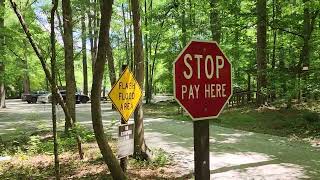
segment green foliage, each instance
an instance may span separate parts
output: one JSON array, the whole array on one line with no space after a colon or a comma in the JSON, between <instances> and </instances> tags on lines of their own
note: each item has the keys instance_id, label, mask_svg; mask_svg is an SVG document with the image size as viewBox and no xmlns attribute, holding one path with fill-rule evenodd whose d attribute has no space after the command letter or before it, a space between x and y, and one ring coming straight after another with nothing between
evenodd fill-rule
<instances>
[{"instance_id":1,"label":"green foliage","mask_svg":"<svg viewBox=\"0 0 320 180\"><path fill-rule=\"evenodd\" d=\"M320 118L318 113L316 112L307 112L303 113L303 119L307 121L309 123L311 123L320 122Z\"/></svg>"},{"instance_id":2,"label":"green foliage","mask_svg":"<svg viewBox=\"0 0 320 180\"><path fill-rule=\"evenodd\" d=\"M130 164L137 167L141 167L156 168L163 167L170 164L171 159L168 153L163 150L164 149L158 148L160 149L154 149L152 150L153 154L153 156L151 160L150 161L138 159L130 159Z\"/></svg>"}]
</instances>

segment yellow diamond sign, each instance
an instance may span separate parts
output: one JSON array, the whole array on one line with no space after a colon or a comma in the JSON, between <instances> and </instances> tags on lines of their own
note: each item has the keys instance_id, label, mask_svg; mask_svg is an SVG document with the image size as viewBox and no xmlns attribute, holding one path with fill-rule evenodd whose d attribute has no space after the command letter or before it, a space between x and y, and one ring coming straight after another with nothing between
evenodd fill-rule
<instances>
[{"instance_id":1,"label":"yellow diamond sign","mask_svg":"<svg viewBox=\"0 0 320 180\"><path fill-rule=\"evenodd\" d=\"M134 76L131 71L127 68L123 71L123 72L121 76L111 90L108 95L112 102L119 112L124 120L127 122L138 104L140 99L142 95L142 92L140 87Z\"/></svg>"}]
</instances>

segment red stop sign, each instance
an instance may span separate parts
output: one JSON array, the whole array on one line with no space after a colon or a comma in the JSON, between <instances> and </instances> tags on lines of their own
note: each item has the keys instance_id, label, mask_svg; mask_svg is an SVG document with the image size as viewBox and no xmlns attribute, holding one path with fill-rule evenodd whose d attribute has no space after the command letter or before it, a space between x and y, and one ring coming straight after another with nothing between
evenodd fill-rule
<instances>
[{"instance_id":1,"label":"red stop sign","mask_svg":"<svg viewBox=\"0 0 320 180\"><path fill-rule=\"evenodd\" d=\"M232 94L232 85L231 64L216 42L204 41L191 41L178 56L174 62L174 92L175 98L178 102L189 114L193 120L198 120L214 118L218 117L223 108L228 101Z\"/></svg>"}]
</instances>

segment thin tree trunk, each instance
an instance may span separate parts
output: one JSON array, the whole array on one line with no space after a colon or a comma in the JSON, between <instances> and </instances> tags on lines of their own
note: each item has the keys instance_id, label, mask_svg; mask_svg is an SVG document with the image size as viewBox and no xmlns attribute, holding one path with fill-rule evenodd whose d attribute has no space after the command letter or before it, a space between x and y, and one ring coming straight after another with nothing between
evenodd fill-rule
<instances>
[{"instance_id":1,"label":"thin tree trunk","mask_svg":"<svg viewBox=\"0 0 320 180\"><path fill-rule=\"evenodd\" d=\"M181 3L182 7L181 22L182 22L181 26L182 30L182 47L183 49L186 45L187 43L187 39L186 24L186 19L185 4L185 0L182 0L182 5Z\"/></svg>"},{"instance_id":2,"label":"thin tree trunk","mask_svg":"<svg viewBox=\"0 0 320 180\"><path fill-rule=\"evenodd\" d=\"M106 61L107 52L109 37L110 24L112 12L112 0L101 0L101 20L99 38L98 51L97 55L96 64L94 68L93 80L91 98L92 101L91 106L91 110L93 127L96 139L100 150L104 160L110 170L113 179L126 179L125 175L121 169L120 165L118 161L114 155L109 145L105 135L102 121L101 110L101 101L100 97L101 91L102 81L104 73L104 69Z\"/></svg>"},{"instance_id":3,"label":"thin tree trunk","mask_svg":"<svg viewBox=\"0 0 320 180\"><path fill-rule=\"evenodd\" d=\"M137 81L142 89L143 89L144 72L144 66L143 59L144 61L142 35L140 24L140 7L139 0L131 0L132 6L133 21L134 31L134 51L135 69L135 73ZM143 115L142 100L143 99L141 99L134 113L135 128L134 135L134 154L135 158L144 159L149 159L149 157L147 153L147 148L144 137Z\"/></svg>"},{"instance_id":4,"label":"thin tree trunk","mask_svg":"<svg viewBox=\"0 0 320 180\"><path fill-rule=\"evenodd\" d=\"M23 81L23 92L26 94L30 93L30 81L28 66L28 55L26 51L27 47L26 41L24 41L24 45L25 49L24 54L23 66L24 70Z\"/></svg>"},{"instance_id":5,"label":"thin tree trunk","mask_svg":"<svg viewBox=\"0 0 320 180\"><path fill-rule=\"evenodd\" d=\"M4 58L1 58L0 63L0 108L4 108L6 107L5 102L5 67ZM1 55L0 56L3 57L4 52L5 38L3 34L1 34L0 37L0 51ZM3 29L4 27L4 13L2 10L0 13L0 29ZM5 8L5 6L4 1L6 0L0 0L0 7L3 11Z\"/></svg>"},{"instance_id":6,"label":"thin tree trunk","mask_svg":"<svg viewBox=\"0 0 320 180\"><path fill-rule=\"evenodd\" d=\"M264 91L267 86L267 78L266 74L267 74L266 70L267 70L266 50L267 46L266 35L266 28L267 17L266 6L266 0L258 0L257 3L257 33L257 105L265 104L264 103L266 99L265 98Z\"/></svg>"},{"instance_id":7,"label":"thin tree trunk","mask_svg":"<svg viewBox=\"0 0 320 180\"><path fill-rule=\"evenodd\" d=\"M133 70L134 70L134 57L133 42L132 43L133 35L132 36L133 32L132 28L133 24L131 23L130 23L129 28L129 39L130 55L130 66L129 66L131 70L135 73ZM131 2L130 4L131 0L127 0L129 1L129 13L128 13L130 21L131 22L132 22L132 6Z\"/></svg>"},{"instance_id":8,"label":"thin tree trunk","mask_svg":"<svg viewBox=\"0 0 320 180\"><path fill-rule=\"evenodd\" d=\"M210 0L210 23L212 36L212 40L217 41L215 42L220 43L221 35L221 27L219 15L218 13L219 11L217 7L219 2L219 0Z\"/></svg>"},{"instance_id":9,"label":"thin tree trunk","mask_svg":"<svg viewBox=\"0 0 320 180\"><path fill-rule=\"evenodd\" d=\"M273 31L273 39L272 56L272 60L271 64L273 76L275 73L276 57L276 52L277 36L277 31L275 28ZM275 83L276 85L276 79L274 75L273 77L272 84L271 97L271 101L274 101L276 98L276 88ZM275 0L273 0L272 6L273 10L272 19L274 23L276 20L277 11L276 7L277 1Z\"/></svg>"},{"instance_id":10,"label":"thin tree trunk","mask_svg":"<svg viewBox=\"0 0 320 180\"><path fill-rule=\"evenodd\" d=\"M83 69L83 91L85 95L88 95L88 82L87 65L87 57L86 40L87 39L86 32L85 15L85 6L83 6L82 13L81 21L82 35L82 55L83 61L82 59Z\"/></svg>"},{"instance_id":11,"label":"thin tree trunk","mask_svg":"<svg viewBox=\"0 0 320 180\"><path fill-rule=\"evenodd\" d=\"M145 33L144 37L145 47L145 78L145 90L146 104L148 104L150 103L149 90L149 68L148 45L148 33ZM145 20L144 22L145 24L145 28L147 32L148 30L148 24L147 7L147 0L145 0L144 3Z\"/></svg>"},{"instance_id":12,"label":"thin tree trunk","mask_svg":"<svg viewBox=\"0 0 320 180\"><path fill-rule=\"evenodd\" d=\"M54 19L55 11L57 10L58 4L58 0L52 0L53 8L52 6L51 15L51 21L50 19L51 27L51 38L50 36L51 44L51 70L52 74L51 83L52 86L56 86L56 57L55 38L55 29L54 24L55 26ZM60 178L60 170L59 159L58 150L57 133L56 114L56 98L54 90L54 88L51 88L52 94L52 115L53 131L54 151L54 156L55 172L55 176L57 180L61 179Z\"/></svg>"},{"instance_id":13,"label":"thin tree trunk","mask_svg":"<svg viewBox=\"0 0 320 180\"><path fill-rule=\"evenodd\" d=\"M91 15L91 6L92 8L91 0L90 1L89 9L87 13L88 19L88 31L90 43L91 60L92 72L92 76L94 72L95 53L93 47L94 42L93 37L93 25L92 18L93 20L93 15Z\"/></svg>"},{"instance_id":14,"label":"thin tree trunk","mask_svg":"<svg viewBox=\"0 0 320 180\"><path fill-rule=\"evenodd\" d=\"M66 104L68 108L74 123L76 122L75 107L75 97L76 89L75 78L74 69L73 48L73 30L72 15L71 4L70 0L62 0L63 22L64 31L63 38L64 43L65 61L65 69L66 91ZM72 126L71 121L71 120L66 118L66 122L65 126L66 132Z\"/></svg>"},{"instance_id":15,"label":"thin tree trunk","mask_svg":"<svg viewBox=\"0 0 320 180\"><path fill-rule=\"evenodd\" d=\"M156 44L155 49L153 60L151 68L150 84L149 91L149 95L150 99L152 99L153 91L153 85L154 75L156 63L157 52L158 50L160 40L160 36L158 36ZM160 35L159 33L158 35Z\"/></svg>"},{"instance_id":16,"label":"thin tree trunk","mask_svg":"<svg viewBox=\"0 0 320 180\"><path fill-rule=\"evenodd\" d=\"M125 42L126 59L127 66L128 65L129 65L130 60L129 55L128 45L127 30L126 18L124 6L122 3L122 9L123 21L124 25L123 27Z\"/></svg>"},{"instance_id":17,"label":"thin tree trunk","mask_svg":"<svg viewBox=\"0 0 320 180\"><path fill-rule=\"evenodd\" d=\"M98 9L99 2L96 0L94 0L94 15L93 24L94 22L93 29L93 47L92 51L93 51L94 58L92 62L93 67L94 67L97 56L98 37L99 18Z\"/></svg>"},{"instance_id":18,"label":"thin tree trunk","mask_svg":"<svg viewBox=\"0 0 320 180\"><path fill-rule=\"evenodd\" d=\"M111 86L112 88L113 86L116 82L116 76L114 63L113 54L110 41L110 37L109 40L107 43L107 53L108 65L109 75ZM116 109L116 108L112 103L112 109Z\"/></svg>"}]
</instances>

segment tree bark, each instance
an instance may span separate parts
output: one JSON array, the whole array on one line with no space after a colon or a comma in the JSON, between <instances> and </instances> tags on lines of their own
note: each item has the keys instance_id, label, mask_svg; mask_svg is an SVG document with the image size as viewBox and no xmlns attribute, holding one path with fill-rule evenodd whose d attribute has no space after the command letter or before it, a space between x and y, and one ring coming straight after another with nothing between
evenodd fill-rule
<instances>
[{"instance_id":1,"label":"tree bark","mask_svg":"<svg viewBox=\"0 0 320 180\"><path fill-rule=\"evenodd\" d=\"M112 88L113 86L116 82L116 76L114 62L113 54L111 45L110 41L110 37L109 40L107 42L107 56L108 64L109 76L110 80L111 86Z\"/></svg>"},{"instance_id":2,"label":"tree bark","mask_svg":"<svg viewBox=\"0 0 320 180\"><path fill-rule=\"evenodd\" d=\"M52 8L51 13L51 17L50 21L51 25L51 33L50 37L51 43L51 73L52 71L51 85L55 87L56 85L56 57L55 38L55 29L54 24L55 26L54 19L55 11L57 10L58 6L58 0L52 0L53 7ZM60 170L59 159L58 150L57 133L56 114L56 97L55 93L54 88L51 88L52 94L52 117L53 131L54 151L54 156L55 172L55 176L57 180L61 179L60 178Z\"/></svg>"},{"instance_id":3,"label":"tree bark","mask_svg":"<svg viewBox=\"0 0 320 180\"><path fill-rule=\"evenodd\" d=\"M132 23L130 23L129 28L129 41L130 57L130 66L129 64L130 69L134 72L133 69L134 71L134 52L133 48L132 35L133 37L132 33L133 35L132 26L133 26ZM130 2L132 1L130 0L128 0L129 4L129 17L127 17L131 20L129 21L132 22L132 6Z\"/></svg>"},{"instance_id":4,"label":"tree bark","mask_svg":"<svg viewBox=\"0 0 320 180\"><path fill-rule=\"evenodd\" d=\"M126 61L127 65L129 65L130 60L129 53L128 45L127 30L126 18L124 6L122 3L122 9L123 21L123 25L124 23L123 27L125 42L126 59Z\"/></svg>"},{"instance_id":5,"label":"tree bark","mask_svg":"<svg viewBox=\"0 0 320 180\"><path fill-rule=\"evenodd\" d=\"M266 100L264 93L264 91L267 86L267 74L266 70L267 66L266 53L266 49L267 45L266 36L267 35L266 30L267 15L266 8L266 0L258 0L256 6L257 12L257 53L256 57L257 63L257 105L259 106L263 104Z\"/></svg>"},{"instance_id":6,"label":"tree bark","mask_svg":"<svg viewBox=\"0 0 320 180\"><path fill-rule=\"evenodd\" d=\"M88 95L88 82L87 65L87 56L86 41L87 37L86 33L85 14L85 7L83 4L82 11L81 21L82 37L81 35L82 43L82 55L83 73L83 91L85 95Z\"/></svg>"},{"instance_id":7,"label":"tree bark","mask_svg":"<svg viewBox=\"0 0 320 180\"><path fill-rule=\"evenodd\" d=\"M144 37L145 47L145 79L145 92L146 104L148 104L150 103L149 90L149 60L148 53L149 55L148 46L148 33L145 33ZM144 8L145 18L144 22L146 31L148 31L148 24L147 7L147 0L145 0L144 3Z\"/></svg>"},{"instance_id":8,"label":"tree bark","mask_svg":"<svg viewBox=\"0 0 320 180\"><path fill-rule=\"evenodd\" d=\"M24 72L23 79L23 93L28 94L30 93L30 81L28 66L28 54L26 50L27 48L27 43L28 42L24 41L24 48L25 46L24 55L24 60L22 61L23 63Z\"/></svg>"},{"instance_id":9,"label":"tree bark","mask_svg":"<svg viewBox=\"0 0 320 180\"><path fill-rule=\"evenodd\" d=\"M182 0L182 5L181 3L182 8L181 19L182 25L181 23L182 33L182 48L184 48L186 46L187 42L187 37L186 22L186 13L185 8L186 10L185 5L185 0Z\"/></svg>"},{"instance_id":10,"label":"tree bark","mask_svg":"<svg viewBox=\"0 0 320 180\"><path fill-rule=\"evenodd\" d=\"M218 7L219 0L210 0L210 24L211 28L212 40L217 41L215 42L220 43L221 35L221 26L219 18L219 11L217 7Z\"/></svg>"},{"instance_id":11,"label":"tree bark","mask_svg":"<svg viewBox=\"0 0 320 180\"><path fill-rule=\"evenodd\" d=\"M311 10L308 6L308 4L309 0L304 0L303 3L304 3L303 28L303 34L302 32L303 38L303 45L300 54L300 59L297 67L298 71L299 82L300 84L300 78L302 78L302 80L307 81L308 77L308 70L303 70L303 67L308 67L309 69L310 61L310 43L316 20L316 19L319 14L320 10L312 11ZM298 97L300 103L300 98L302 95L302 91L307 91L306 87L302 89L300 87L299 91L299 95ZM304 92L307 93L309 92Z\"/></svg>"},{"instance_id":12,"label":"tree bark","mask_svg":"<svg viewBox=\"0 0 320 180\"><path fill-rule=\"evenodd\" d=\"M134 51L135 69L135 73L137 81L142 89L143 89L144 72L144 66L143 59L144 61L142 35L140 24L140 7L139 0L131 0L132 6L133 21L134 31ZM142 97L134 113L135 128L134 135L134 154L135 158L145 159L149 159L149 157L147 153L147 148L144 137L143 115L142 101Z\"/></svg>"},{"instance_id":13,"label":"tree bark","mask_svg":"<svg viewBox=\"0 0 320 180\"><path fill-rule=\"evenodd\" d=\"M6 107L5 102L5 81L5 65L4 60L5 59L1 58L0 63L0 108L4 108ZM0 51L1 55L0 56L3 57L4 52L5 38L3 34L1 34L0 37ZM4 11L1 11L0 14L0 29L3 29L4 27ZM5 8L4 0L0 0L0 9L4 10Z\"/></svg>"},{"instance_id":14,"label":"tree bark","mask_svg":"<svg viewBox=\"0 0 320 180\"><path fill-rule=\"evenodd\" d=\"M272 56L272 64L271 62L272 69L272 73L275 74L274 69L275 71L276 59L276 53L277 37L277 31L275 28L273 31L273 39ZM273 80L271 80L272 82L271 99L273 102L276 98L276 81L275 76L273 76ZM273 10L272 16L272 20L274 23L276 19L277 11L276 6L277 2L276 0L273 0L272 6Z\"/></svg>"},{"instance_id":15,"label":"tree bark","mask_svg":"<svg viewBox=\"0 0 320 180\"><path fill-rule=\"evenodd\" d=\"M93 127L96 139L100 150L104 160L110 170L113 179L126 179L125 175L121 169L120 165L118 161L114 155L109 145L104 132L101 113L101 100L100 98L102 82L106 60L107 52L109 37L110 24L112 12L112 0L102 0L100 5L101 9L101 17L99 38L97 58L95 64L94 68L93 81L91 95L91 111Z\"/></svg>"},{"instance_id":16,"label":"tree bark","mask_svg":"<svg viewBox=\"0 0 320 180\"><path fill-rule=\"evenodd\" d=\"M75 107L75 98L76 88L74 70L73 48L73 28L72 15L71 4L70 0L62 0L63 23L64 32L63 37L64 44L65 60L65 69L66 91L66 105L68 108L74 124L76 122ZM72 127L71 120L67 118L66 117L66 121L65 128L67 132L69 130L68 129Z\"/></svg>"}]
</instances>

